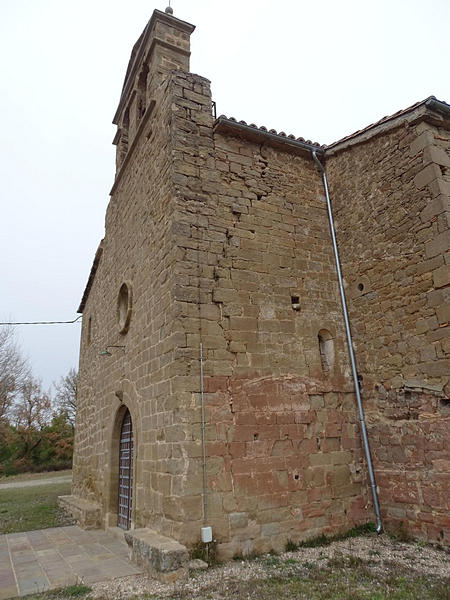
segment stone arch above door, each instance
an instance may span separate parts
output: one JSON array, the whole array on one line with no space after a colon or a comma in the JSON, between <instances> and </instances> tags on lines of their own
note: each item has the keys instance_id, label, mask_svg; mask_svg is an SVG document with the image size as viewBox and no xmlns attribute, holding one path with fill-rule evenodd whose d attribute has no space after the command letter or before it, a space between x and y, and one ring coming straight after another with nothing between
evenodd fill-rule
<instances>
[{"instance_id":1,"label":"stone arch above door","mask_svg":"<svg viewBox=\"0 0 450 600\"><path fill-rule=\"evenodd\" d=\"M119 450L122 422L127 410L130 414L133 428L134 448L133 471L132 477L133 483L133 501L132 524L134 523L134 516L137 499L136 491L137 487L137 463L139 455L139 441L141 438L141 422L138 398L135 388L129 380L123 380L120 387L116 391L112 403L111 417L107 427L108 457L106 465L107 469L107 475L106 526L117 526L118 504L119 469Z\"/></svg>"}]
</instances>

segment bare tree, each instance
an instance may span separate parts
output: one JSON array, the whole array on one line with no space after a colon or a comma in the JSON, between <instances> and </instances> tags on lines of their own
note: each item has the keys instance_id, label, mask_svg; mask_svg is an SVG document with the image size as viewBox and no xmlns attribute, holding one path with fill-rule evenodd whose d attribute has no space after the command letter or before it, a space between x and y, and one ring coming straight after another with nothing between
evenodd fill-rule
<instances>
[{"instance_id":1,"label":"bare tree","mask_svg":"<svg viewBox=\"0 0 450 600\"><path fill-rule=\"evenodd\" d=\"M14 328L3 325L0 329L0 423L6 424L10 420L15 397L30 374L30 370L26 360L22 356L14 336Z\"/></svg>"},{"instance_id":2,"label":"bare tree","mask_svg":"<svg viewBox=\"0 0 450 600\"><path fill-rule=\"evenodd\" d=\"M55 401L61 411L66 413L67 419L73 428L75 425L76 408L77 390L77 384L78 372L73 368L71 368L66 376L61 377L58 383L54 383L55 391L56 389Z\"/></svg>"},{"instance_id":3,"label":"bare tree","mask_svg":"<svg viewBox=\"0 0 450 600\"><path fill-rule=\"evenodd\" d=\"M50 421L52 412L52 408L50 394L43 390L41 381L30 375L22 384L19 392L15 398L13 413L14 417L14 424L19 437L22 441L22 449L19 459L23 459L31 454L31 452L42 442L42 430Z\"/></svg>"},{"instance_id":4,"label":"bare tree","mask_svg":"<svg viewBox=\"0 0 450 600\"><path fill-rule=\"evenodd\" d=\"M51 418L51 399L49 394L42 389L42 384L40 380L34 378L30 375L22 384L20 390L15 399L14 412L14 423L17 428L21 428L27 430L41 430L44 426L48 424Z\"/></svg>"}]
</instances>

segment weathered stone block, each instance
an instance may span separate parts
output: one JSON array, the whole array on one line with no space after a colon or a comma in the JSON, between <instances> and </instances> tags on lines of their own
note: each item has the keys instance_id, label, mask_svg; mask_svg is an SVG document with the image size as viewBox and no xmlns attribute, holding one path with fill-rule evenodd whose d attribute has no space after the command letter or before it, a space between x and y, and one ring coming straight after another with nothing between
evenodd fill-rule
<instances>
[{"instance_id":1,"label":"weathered stone block","mask_svg":"<svg viewBox=\"0 0 450 600\"><path fill-rule=\"evenodd\" d=\"M450 370L450 359L440 359L432 362L426 363L421 363L420 368L421 372L434 377L448 377ZM447 331L446 332L447 336L450 336L450 327L446 327Z\"/></svg>"},{"instance_id":2,"label":"weathered stone block","mask_svg":"<svg viewBox=\"0 0 450 600\"><path fill-rule=\"evenodd\" d=\"M444 254L449 251L450 247L450 230L441 233L437 235L432 239L425 243L425 247L426 257L431 258L439 254Z\"/></svg>"},{"instance_id":3,"label":"weathered stone block","mask_svg":"<svg viewBox=\"0 0 450 600\"><path fill-rule=\"evenodd\" d=\"M73 495L58 496L58 505L74 518L80 526L85 529L96 529L101 527L103 523L102 514L102 507L98 504Z\"/></svg>"},{"instance_id":4,"label":"weathered stone block","mask_svg":"<svg viewBox=\"0 0 450 600\"><path fill-rule=\"evenodd\" d=\"M410 144L410 153L409 151L410 156L415 156L425 148L428 146L433 145L435 140L432 132L429 128L416 137L416 139Z\"/></svg>"},{"instance_id":5,"label":"weathered stone block","mask_svg":"<svg viewBox=\"0 0 450 600\"><path fill-rule=\"evenodd\" d=\"M433 281L435 288L439 288L444 287L450 283L450 265L444 265L434 271L433 272ZM449 239L450 241L450 236Z\"/></svg>"},{"instance_id":6,"label":"weathered stone block","mask_svg":"<svg viewBox=\"0 0 450 600\"><path fill-rule=\"evenodd\" d=\"M450 156L445 152L444 148L435 145L431 145L424 148L423 157L424 164L434 163L434 164L443 166L449 168L450 166Z\"/></svg>"},{"instance_id":7,"label":"weathered stone block","mask_svg":"<svg viewBox=\"0 0 450 600\"><path fill-rule=\"evenodd\" d=\"M150 529L136 529L125 532L125 539L131 549L132 559L140 566L144 567L149 575L157 578L164 582L170 582L187 577L187 568L189 557L186 547L175 540L159 534Z\"/></svg>"},{"instance_id":8,"label":"weathered stone block","mask_svg":"<svg viewBox=\"0 0 450 600\"><path fill-rule=\"evenodd\" d=\"M450 321L450 302L446 302L446 303L436 308L436 314L438 318L440 324L449 323Z\"/></svg>"},{"instance_id":9,"label":"weathered stone block","mask_svg":"<svg viewBox=\"0 0 450 600\"><path fill-rule=\"evenodd\" d=\"M230 519L230 526L232 530L237 529L241 529L247 527L248 523L248 518L246 513L241 512L239 513L231 513L229 517Z\"/></svg>"},{"instance_id":10,"label":"weathered stone block","mask_svg":"<svg viewBox=\"0 0 450 600\"><path fill-rule=\"evenodd\" d=\"M200 559L194 559L189 561L188 566L189 570L192 571L204 570L208 569L208 563Z\"/></svg>"},{"instance_id":11,"label":"weathered stone block","mask_svg":"<svg viewBox=\"0 0 450 600\"><path fill-rule=\"evenodd\" d=\"M442 174L438 166L431 164L427 166L414 177L414 183L417 188L421 190L423 188L434 180L439 178Z\"/></svg>"}]
</instances>

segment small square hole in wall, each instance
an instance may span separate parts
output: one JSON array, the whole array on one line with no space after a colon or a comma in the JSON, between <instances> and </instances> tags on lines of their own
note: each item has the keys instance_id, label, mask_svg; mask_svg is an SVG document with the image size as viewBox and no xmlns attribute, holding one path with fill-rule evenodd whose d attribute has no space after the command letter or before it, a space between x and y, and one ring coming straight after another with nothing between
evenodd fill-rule
<instances>
[{"instance_id":1,"label":"small square hole in wall","mask_svg":"<svg viewBox=\"0 0 450 600\"><path fill-rule=\"evenodd\" d=\"M291 296L291 305L293 309L294 310L299 311L301 307L300 306L300 300L299 296Z\"/></svg>"},{"instance_id":2,"label":"small square hole in wall","mask_svg":"<svg viewBox=\"0 0 450 600\"><path fill-rule=\"evenodd\" d=\"M450 398L443 398L439 400L439 408L442 412L443 414L448 415L450 414Z\"/></svg>"}]
</instances>

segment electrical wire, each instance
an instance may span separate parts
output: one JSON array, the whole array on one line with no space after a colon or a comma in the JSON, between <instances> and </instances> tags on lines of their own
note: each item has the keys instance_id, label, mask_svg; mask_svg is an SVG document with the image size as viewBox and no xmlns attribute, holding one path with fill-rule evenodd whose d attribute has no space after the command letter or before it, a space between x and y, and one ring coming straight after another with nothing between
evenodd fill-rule
<instances>
[{"instance_id":1,"label":"electrical wire","mask_svg":"<svg viewBox=\"0 0 450 600\"><path fill-rule=\"evenodd\" d=\"M43 325L66 324L71 324L75 323L81 319L83 315L79 315L78 317L73 320L67 321L50 321L28 322L0 322L0 326L4 326L25 325Z\"/></svg>"}]
</instances>

